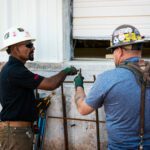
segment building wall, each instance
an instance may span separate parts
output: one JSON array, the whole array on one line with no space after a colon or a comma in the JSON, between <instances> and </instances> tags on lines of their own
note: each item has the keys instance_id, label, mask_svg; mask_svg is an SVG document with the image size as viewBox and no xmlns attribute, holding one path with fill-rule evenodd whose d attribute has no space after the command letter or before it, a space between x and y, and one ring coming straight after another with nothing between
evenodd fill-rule
<instances>
[{"instance_id":1,"label":"building wall","mask_svg":"<svg viewBox=\"0 0 150 150\"><path fill-rule=\"evenodd\" d=\"M150 38L150 1L148 0L96 0L74 0L73 7L73 19L74 17L73 26L73 37L76 39L110 39L110 37L114 29L118 26L124 24L130 24L135 26L140 30L141 34L147 37L148 38Z\"/></svg>"},{"instance_id":2,"label":"building wall","mask_svg":"<svg viewBox=\"0 0 150 150\"><path fill-rule=\"evenodd\" d=\"M58 62L58 63L63 61L63 30L62 15L63 17L62 10L62 0L10 0L0 0L0 7L1 5L0 14L0 36L2 39L2 33L7 29L13 26L19 26L24 27L29 30L30 33L37 39L35 43L36 48L35 55L35 59L36 61L45 62ZM8 58L7 54L1 52L0 56L0 60L5 62Z\"/></svg>"},{"instance_id":3,"label":"building wall","mask_svg":"<svg viewBox=\"0 0 150 150\"><path fill-rule=\"evenodd\" d=\"M74 76L68 76L65 81L72 81L72 83L68 83L64 82L63 84L64 94L66 98L66 112L67 118L72 118L67 120L68 138L68 140L69 150L97 150L97 143L96 126L96 122L74 120L77 119L96 120L96 116L94 111L91 115L84 116L80 115L77 110L76 107L74 100L74 95L75 91L73 82L74 78ZM51 149L52 150L65 150L64 130L63 121L63 113L62 96L61 87L60 87L53 91L56 93L53 95L51 100L51 104L48 109L47 114L46 132L45 136L44 145L44 149L47 150ZM97 76L98 74L110 69L114 68L114 64L112 60L108 60L110 61L74 61L66 62L62 64L50 64L52 65L46 64L37 64L31 63L33 64L28 64L27 67L34 72L41 74L39 75L48 76L53 75L67 66L74 65L77 69L81 68L82 73L85 78L84 80L87 81L94 81L93 75ZM101 121L99 124L101 149L106 150L107 142L107 133L105 125L105 114L104 112L103 107L98 110L99 112L99 121ZM84 85L86 93L89 91L93 83L85 83ZM52 92L50 91L39 91L40 93L44 93L48 95Z\"/></svg>"},{"instance_id":4,"label":"building wall","mask_svg":"<svg viewBox=\"0 0 150 150\"><path fill-rule=\"evenodd\" d=\"M73 51L71 43L72 34L71 31L73 27L73 38L80 39L109 39L112 32L117 26L121 24L128 23L136 26L140 30L142 35L146 35L148 39L150 36L150 0L144 0L143 1L137 0L130 1L120 0L81 0L23 0L22 1L18 0L0 0L0 6L2 6L0 10L0 20L1 24L0 33L0 37L2 37L1 33L5 31L9 27L18 25L23 26L29 30L37 40L35 43L36 50L35 53L35 61L41 62L58 63L65 61L69 61L73 55ZM7 54L1 52L0 57L0 61L6 61L8 58ZM71 24L71 20L72 10L73 12L73 26ZM73 10L71 9L73 2Z\"/></svg>"}]
</instances>

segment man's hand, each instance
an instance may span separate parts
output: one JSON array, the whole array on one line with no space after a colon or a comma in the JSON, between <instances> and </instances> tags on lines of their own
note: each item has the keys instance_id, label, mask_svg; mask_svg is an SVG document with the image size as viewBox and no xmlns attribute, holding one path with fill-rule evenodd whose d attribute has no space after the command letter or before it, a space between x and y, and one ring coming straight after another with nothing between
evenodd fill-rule
<instances>
[{"instance_id":1,"label":"man's hand","mask_svg":"<svg viewBox=\"0 0 150 150\"><path fill-rule=\"evenodd\" d=\"M62 71L66 74L69 75L76 75L78 71L74 66L71 66L66 68Z\"/></svg>"},{"instance_id":2,"label":"man's hand","mask_svg":"<svg viewBox=\"0 0 150 150\"><path fill-rule=\"evenodd\" d=\"M84 88L83 83L84 78L81 74L80 72L75 78L74 80L75 84L75 88L77 88L79 86L83 88Z\"/></svg>"}]
</instances>

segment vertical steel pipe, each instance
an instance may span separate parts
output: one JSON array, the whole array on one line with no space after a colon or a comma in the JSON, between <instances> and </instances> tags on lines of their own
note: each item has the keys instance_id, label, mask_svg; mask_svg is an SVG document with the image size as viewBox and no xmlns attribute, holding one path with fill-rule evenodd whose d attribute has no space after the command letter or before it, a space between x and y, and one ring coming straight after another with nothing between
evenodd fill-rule
<instances>
[{"instance_id":1,"label":"vertical steel pipe","mask_svg":"<svg viewBox=\"0 0 150 150\"><path fill-rule=\"evenodd\" d=\"M63 86L63 82L61 85L61 92L62 100L63 114L63 119L64 133L64 138L65 146L65 150L69 150L68 141L68 135L67 124L67 120L66 107L66 99L64 93Z\"/></svg>"},{"instance_id":2,"label":"vertical steel pipe","mask_svg":"<svg viewBox=\"0 0 150 150\"><path fill-rule=\"evenodd\" d=\"M97 150L100 150L100 136L99 123L99 118L98 109L95 110L96 118L96 127L97 141ZM94 82L96 80L96 76L94 75L93 74Z\"/></svg>"}]
</instances>

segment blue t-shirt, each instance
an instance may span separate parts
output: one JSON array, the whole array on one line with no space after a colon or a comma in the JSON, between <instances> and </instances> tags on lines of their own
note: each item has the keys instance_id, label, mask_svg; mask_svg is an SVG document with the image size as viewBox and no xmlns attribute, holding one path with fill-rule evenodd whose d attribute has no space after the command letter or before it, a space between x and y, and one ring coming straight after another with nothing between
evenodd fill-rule
<instances>
[{"instance_id":1,"label":"blue t-shirt","mask_svg":"<svg viewBox=\"0 0 150 150\"><path fill-rule=\"evenodd\" d=\"M127 69L121 68L115 68L115 69L108 71L105 72L99 75L98 76L86 99L86 103L92 107L96 109L104 105L104 107L106 115L106 124L108 135L108 149L117 150L137 149L138 146L140 141L139 132L140 124L139 126L140 114L141 89L140 87L136 81L135 77L133 73ZM145 128L144 143L145 149L143 150L147 150L150 149L150 89L149 87L146 91L145 108ZM130 61L135 61L135 58L134 58L127 60Z\"/></svg>"}]
</instances>

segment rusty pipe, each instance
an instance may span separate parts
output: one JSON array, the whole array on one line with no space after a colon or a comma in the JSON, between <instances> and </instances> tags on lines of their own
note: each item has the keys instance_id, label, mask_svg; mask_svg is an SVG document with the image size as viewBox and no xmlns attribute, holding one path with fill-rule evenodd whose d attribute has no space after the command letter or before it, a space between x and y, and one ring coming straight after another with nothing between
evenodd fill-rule
<instances>
[{"instance_id":1,"label":"rusty pipe","mask_svg":"<svg viewBox=\"0 0 150 150\"><path fill-rule=\"evenodd\" d=\"M75 81L71 81L67 80L68 81L64 81L64 83L73 83ZM94 81L82 81L85 83L94 83Z\"/></svg>"},{"instance_id":2,"label":"rusty pipe","mask_svg":"<svg viewBox=\"0 0 150 150\"><path fill-rule=\"evenodd\" d=\"M52 116L47 116L48 118L59 119L71 120L76 121L83 121L92 122L96 122L96 120L87 119L73 118L67 117L69 118L65 117L67 118L64 117ZM99 121L99 123L105 123L105 121Z\"/></svg>"},{"instance_id":3,"label":"rusty pipe","mask_svg":"<svg viewBox=\"0 0 150 150\"><path fill-rule=\"evenodd\" d=\"M63 113L63 119L64 133L64 138L65 146L65 150L69 150L68 143L68 134L67 125L67 121L66 117L67 119L66 108L66 100L63 89L63 82L61 85L61 93L62 99Z\"/></svg>"},{"instance_id":4,"label":"rusty pipe","mask_svg":"<svg viewBox=\"0 0 150 150\"><path fill-rule=\"evenodd\" d=\"M99 123L99 116L98 109L95 110L96 120L96 127L97 141L97 150L100 150L100 136ZM94 75L93 74L94 82L96 80L96 76Z\"/></svg>"}]
</instances>

